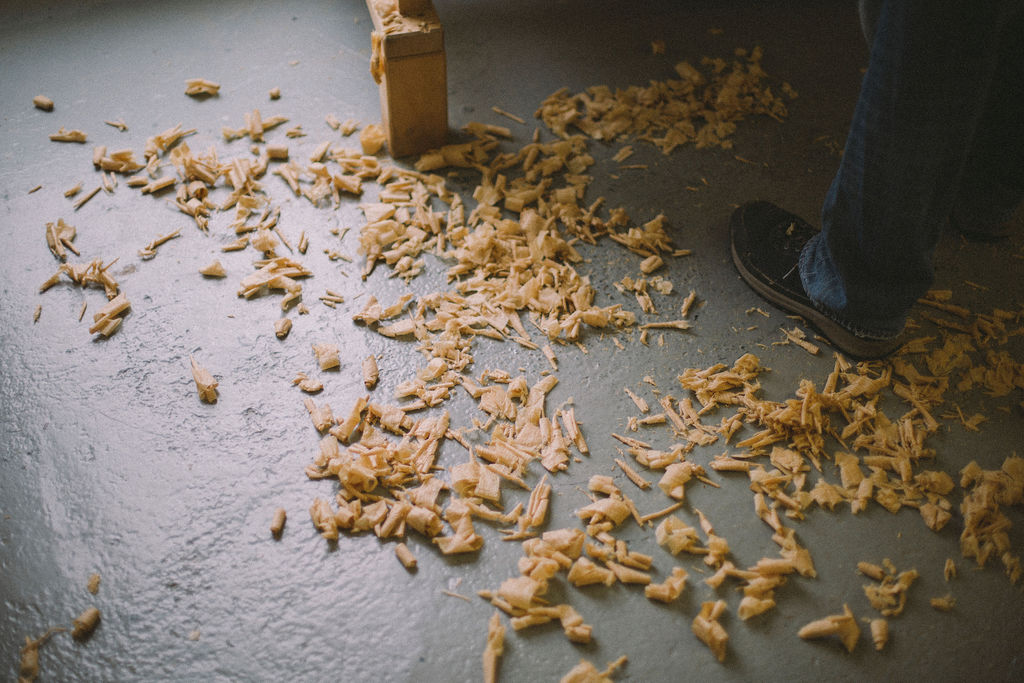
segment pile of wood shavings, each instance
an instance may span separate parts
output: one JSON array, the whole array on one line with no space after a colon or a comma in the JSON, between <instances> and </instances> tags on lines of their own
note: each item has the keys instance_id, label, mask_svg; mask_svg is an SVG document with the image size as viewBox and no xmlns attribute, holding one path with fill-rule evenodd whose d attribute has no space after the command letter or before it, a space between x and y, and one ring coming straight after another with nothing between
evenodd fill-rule
<instances>
[{"instance_id":1,"label":"pile of wood shavings","mask_svg":"<svg viewBox=\"0 0 1024 683\"><path fill-rule=\"evenodd\" d=\"M731 148L737 121L749 115L765 115L781 121L787 114L785 102L765 85L766 74L761 67L762 49L756 46L753 50L737 49L732 63L720 58L703 58L700 63L704 73L687 62L681 62L674 66L679 78L652 82L647 87L635 86L613 92L608 86L595 86L572 96L565 88L548 97L536 113L556 134L566 136L572 126L596 140L612 141L631 136L651 142L667 155L681 145L692 143L698 148L713 147ZM786 82L779 89L791 100L797 94Z\"/></svg>"}]
</instances>

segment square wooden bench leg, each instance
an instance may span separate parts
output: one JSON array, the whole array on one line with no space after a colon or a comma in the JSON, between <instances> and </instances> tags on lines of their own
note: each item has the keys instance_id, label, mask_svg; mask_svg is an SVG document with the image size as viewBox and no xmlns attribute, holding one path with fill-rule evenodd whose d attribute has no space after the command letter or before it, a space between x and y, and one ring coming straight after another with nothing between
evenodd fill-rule
<instances>
[{"instance_id":1,"label":"square wooden bench leg","mask_svg":"<svg viewBox=\"0 0 1024 683\"><path fill-rule=\"evenodd\" d=\"M366 0L374 25L371 71L380 85L381 117L391 155L397 157L418 154L445 144L447 137L447 99L446 66L442 26L430 0Z\"/></svg>"}]
</instances>

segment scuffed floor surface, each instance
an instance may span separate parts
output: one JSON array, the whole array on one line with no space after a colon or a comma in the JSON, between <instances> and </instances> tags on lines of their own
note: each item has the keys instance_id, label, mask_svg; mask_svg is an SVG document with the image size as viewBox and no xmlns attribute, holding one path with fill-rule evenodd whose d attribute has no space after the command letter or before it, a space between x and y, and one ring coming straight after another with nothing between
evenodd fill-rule
<instances>
[{"instance_id":1,"label":"scuffed floor surface","mask_svg":"<svg viewBox=\"0 0 1024 683\"><path fill-rule=\"evenodd\" d=\"M359 397L396 406L395 390L429 362L413 338L389 338L352 319L374 294L385 306L411 293L411 311L432 292L453 290L445 275L456 260L423 252L423 273L406 283L381 262L364 282L359 236L366 219L358 204L378 201L378 183L366 178L363 195L314 206L270 171L259 181L280 212L278 229L295 250L304 232L309 251L276 250L312 271L301 283L307 315L290 308L293 329L283 341L274 335L282 292L244 299L236 292L260 255L253 249L226 253L235 211L213 212L206 233L174 205L174 191L144 195L124 182L73 208L102 179L91 163L94 145L142 154L147 139L181 122L193 153L254 160L248 139L225 142L222 127L239 128L253 109L289 120L265 134L303 164L323 141L340 148L360 145L324 123L328 114L366 126L379 120L378 92L369 74L371 20L361 1L254 4L231 0L215 3L5 3L0 12L0 369L0 678L16 679L22 645L96 605L103 619L87 641L59 632L39 647L40 680L222 680L479 681L488 621L496 609L477 594L519 575L523 544L501 540L512 524L473 519L481 549L448 556L411 528L405 538L419 569L409 572L394 557L395 540L342 532L336 544L323 540L307 512L314 499L334 500L339 480L307 478L321 441L294 380L300 372L325 385L313 400L343 420ZM750 116L738 123L731 149L683 146L666 155L644 140L587 141L589 185L578 203L585 210L603 196L597 216L622 206L635 228L663 215L671 247L656 274L673 285L671 294L647 289L656 312L645 311L622 278L640 279L642 256L609 238L572 241L599 308L620 305L641 323L678 320L687 293L696 292L687 330L653 329L582 327L578 345L549 342L525 310L521 319L532 342L553 348L557 371L541 351L477 334L465 377L503 370L533 386L547 376L558 378L542 405L549 419L572 406L590 452L569 448L568 469L552 473L549 517L536 531L585 527L575 512L608 494L587 492L592 475L604 475L646 515L676 502L657 486L664 471L645 468L616 433L665 452L709 433L718 439L684 456L707 473L682 485L686 498L673 514L706 544L697 509L730 546L725 558L670 553L656 542L655 527L626 519L609 534L652 560L651 578L661 584L679 566L690 575L680 597L669 605L648 600L639 585L573 587L562 570L546 581L543 601L571 605L593 629L589 644L570 643L558 621L508 632L498 670L501 681L557 680L585 657L599 669L626 654L613 680L1021 679L1024 597L1008 576L1024 546L1023 521L1010 475L998 509L986 508L991 555L984 569L961 553L964 490L960 473L971 461L991 472L1022 452L1022 233L997 246L970 244L948 234L937 252L937 289L952 296L912 313L922 352L864 370L871 381L894 369L876 407L867 397L815 414L813 396L828 392L836 360L826 343L815 356L787 339L781 329L806 328L761 301L740 282L730 263L725 223L734 205L755 198L770 199L814 220L837 160L866 56L853 8L817 3L648 2L629 10L615 2L438 2L447 43L450 123L456 134L473 120L511 129L496 151L514 153L532 140L557 140L533 113L552 92L606 85L613 89L678 78L673 66L760 45L768 84L778 96L785 81L798 93L785 117ZM702 401L676 380L685 370L732 364L748 352L761 360L757 398L800 406L786 427L746 412L729 444L717 430L738 408L726 404L690 420L678 400ZM727 561L740 570L781 555L754 501L812 557L816 578L793 573L774 592L775 608L744 621L737 616L747 577L715 575ZM67 263L102 262L132 305L109 339L87 331L107 300L101 287L61 283L38 291L61 263L47 247L46 224L60 219L77 229ZM881 616L866 597L857 564L887 559L898 572L917 569L884 651L874 650L866 621ZM861 495L864 511L852 515L856 485L841 493L832 512L807 498L820 480L840 487L837 453L855 453L862 474L898 483L896 513L889 493ZM476 447L488 441L488 416L461 386L442 406L409 414L417 420L442 414ZM842 613L847 604L864 634L850 654L836 638L804 642L796 632L813 620ZM703 603L722 600L728 644L722 663L691 631ZM443 177L473 213L479 172L463 168ZM743 457L783 484L711 467L722 453ZM468 459L466 448L448 437L437 452L438 478ZM199 401L190 355L218 380L216 404ZM881 442L915 455L907 477L865 458L893 456ZM184 95L185 80L199 76L222 84L217 97L194 99ZM629 420L659 413L667 396L685 424L633 425ZM337 344L341 368L321 372L310 345ZM774 425L789 436L756 452L739 444ZM528 502L529 492L506 480L500 487L504 513ZM366 391L360 365L369 354L377 355L381 383ZM951 517L939 532L928 528L918 508L927 504ZM85 131L86 144L50 142L60 127ZM279 541L268 530L279 506L289 517ZM626 462L652 485L641 491L614 460ZM868 418L882 431L842 433L848 423ZM531 489L546 471L535 460L521 474ZM227 277L205 279L197 271L217 258ZM812 433L821 425L821 470L815 469ZM31 106L38 93L55 100L53 113ZM178 229L149 259L138 251ZM949 594L956 602L948 612L928 604ZM891 430L868 413L878 407L894 424ZM86 587L94 572L102 578L95 596ZM943 577L948 558L956 564L956 578ZM650 404L645 414L623 388ZM223 178L212 196L227 197ZM306 137L284 136L299 125Z\"/></svg>"}]
</instances>

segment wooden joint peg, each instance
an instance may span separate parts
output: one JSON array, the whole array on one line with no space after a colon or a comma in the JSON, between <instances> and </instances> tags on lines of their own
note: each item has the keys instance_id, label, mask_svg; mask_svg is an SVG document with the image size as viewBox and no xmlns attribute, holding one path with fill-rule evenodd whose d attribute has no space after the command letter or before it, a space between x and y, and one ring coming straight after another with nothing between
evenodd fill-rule
<instances>
[{"instance_id":1,"label":"wooden joint peg","mask_svg":"<svg viewBox=\"0 0 1024 683\"><path fill-rule=\"evenodd\" d=\"M421 153L445 144L447 137L447 98L446 65L442 25L430 0L365 0L373 21L371 72L380 85L381 117L391 155L396 158Z\"/></svg>"}]
</instances>

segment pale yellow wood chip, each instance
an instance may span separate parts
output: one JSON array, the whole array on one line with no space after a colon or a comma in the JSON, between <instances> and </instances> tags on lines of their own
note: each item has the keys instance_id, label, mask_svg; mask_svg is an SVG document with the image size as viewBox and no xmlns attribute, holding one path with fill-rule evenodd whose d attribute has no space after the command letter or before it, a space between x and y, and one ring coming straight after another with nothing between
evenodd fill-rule
<instances>
[{"instance_id":1,"label":"pale yellow wood chip","mask_svg":"<svg viewBox=\"0 0 1024 683\"><path fill-rule=\"evenodd\" d=\"M414 570L417 566L417 559L405 543L400 542L395 547L395 552L396 556L402 565L408 570Z\"/></svg>"},{"instance_id":2,"label":"pale yellow wood chip","mask_svg":"<svg viewBox=\"0 0 1024 683\"><path fill-rule=\"evenodd\" d=\"M218 394L217 389L218 383L210 372L198 364L194 357L190 356L193 378L196 385L199 397L203 402L210 403L215 403L218 398Z\"/></svg>"},{"instance_id":3,"label":"pale yellow wood chip","mask_svg":"<svg viewBox=\"0 0 1024 683\"><path fill-rule=\"evenodd\" d=\"M270 527L271 534L275 538L281 538L286 521L286 510L283 508L277 508L274 512Z\"/></svg>"},{"instance_id":4,"label":"pale yellow wood chip","mask_svg":"<svg viewBox=\"0 0 1024 683\"><path fill-rule=\"evenodd\" d=\"M484 683L497 683L499 662L504 650L505 628L501 622L500 613L495 610L488 623L485 648L482 657Z\"/></svg>"},{"instance_id":5,"label":"pale yellow wood chip","mask_svg":"<svg viewBox=\"0 0 1024 683\"><path fill-rule=\"evenodd\" d=\"M87 139L87 135L82 131L77 129L73 129L69 131L61 127L56 134L52 134L48 137L51 141L64 142L85 143Z\"/></svg>"},{"instance_id":6,"label":"pale yellow wood chip","mask_svg":"<svg viewBox=\"0 0 1024 683\"><path fill-rule=\"evenodd\" d=\"M226 272L223 265L221 264L219 260L215 260L199 270L202 275L213 278L219 278L226 277Z\"/></svg>"},{"instance_id":7,"label":"pale yellow wood chip","mask_svg":"<svg viewBox=\"0 0 1024 683\"><path fill-rule=\"evenodd\" d=\"M88 638L96 628L99 623L101 616L100 610L93 605L87 608L77 617L73 621L72 637L77 640L83 640Z\"/></svg>"},{"instance_id":8,"label":"pale yellow wood chip","mask_svg":"<svg viewBox=\"0 0 1024 683\"><path fill-rule=\"evenodd\" d=\"M362 370L364 385L368 390L374 389L379 379L379 372L376 357L371 354L364 359L362 363Z\"/></svg>"},{"instance_id":9,"label":"pale yellow wood chip","mask_svg":"<svg viewBox=\"0 0 1024 683\"><path fill-rule=\"evenodd\" d=\"M275 334L280 339L284 339L290 331L292 326L292 321L288 318L281 318L275 321Z\"/></svg>"},{"instance_id":10,"label":"pale yellow wood chip","mask_svg":"<svg viewBox=\"0 0 1024 683\"><path fill-rule=\"evenodd\" d=\"M54 111L54 103L52 99L44 95L36 95L33 99L33 105L38 109L49 112Z\"/></svg>"},{"instance_id":11,"label":"pale yellow wood chip","mask_svg":"<svg viewBox=\"0 0 1024 683\"><path fill-rule=\"evenodd\" d=\"M186 80L185 94L193 97L205 95L210 96L218 95L220 84L203 78L194 78Z\"/></svg>"},{"instance_id":12,"label":"pale yellow wood chip","mask_svg":"<svg viewBox=\"0 0 1024 683\"><path fill-rule=\"evenodd\" d=\"M102 186L98 186L78 199L73 205L73 209L76 211L79 209L96 195L102 188Z\"/></svg>"},{"instance_id":13,"label":"pale yellow wood chip","mask_svg":"<svg viewBox=\"0 0 1024 683\"><path fill-rule=\"evenodd\" d=\"M340 367L340 351L338 345L327 343L318 343L312 345L313 350L319 366L321 370L327 370Z\"/></svg>"},{"instance_id":14,"label":"pale yellow wood chip","mask_svg":"<svg viewBox=\"0 0 1024 683\"><path fill-rule=\"evenodd\" d=\"M101 578L99 573L94 573L89 576L87 584L87 589L91 594L96 595L99 590L101 582Z\"/></svg>"}]
</instances>

